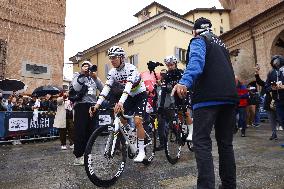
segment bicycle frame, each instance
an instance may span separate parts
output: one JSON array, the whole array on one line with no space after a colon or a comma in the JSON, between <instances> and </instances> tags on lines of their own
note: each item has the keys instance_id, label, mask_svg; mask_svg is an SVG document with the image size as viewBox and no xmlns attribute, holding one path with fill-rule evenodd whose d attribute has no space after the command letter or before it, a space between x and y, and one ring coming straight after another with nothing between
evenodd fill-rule
<instances>
[{"instance_id":1,"label":"bicycle frame","mask_svg":"<svg viewBox=\"0 0 284 189\"><path fill-rule=\"evenodd\" d=\"M114 123L113 121L114 125L113 136L111 149L111 153L110 154L112 158L113 156L119 132L121 132L123 136L123 137L127 142L127 146L129 146L131 151L131 153L136 153L137 149L137 142L136 144L137 139L137 135L135 135L133 140L130 140L130 136L125 126L121 123L120 118L121 117L116 114L115 116ZM105 148L105 152L106 154L108 150L110 146L109 146L111 143L111 137L109 137ZM149 144L150 145L153 143L151 138L146 131L145 134L148 140L150 140L145 146L146 148ZM122 115L123 118L130 119L134 117L135 116ZM153 154L152 155L153 157Z\"/></svg>"}]
</instances>

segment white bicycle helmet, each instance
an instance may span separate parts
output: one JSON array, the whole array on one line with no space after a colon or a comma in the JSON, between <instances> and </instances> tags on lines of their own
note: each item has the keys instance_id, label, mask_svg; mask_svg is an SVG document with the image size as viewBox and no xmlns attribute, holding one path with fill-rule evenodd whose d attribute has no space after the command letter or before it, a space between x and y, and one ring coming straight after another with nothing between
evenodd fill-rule
<instances>
[{"instance_id":1,"label":"white bicycle helmet","mask_svg":"<svg viewBox=\"0 0 284 189\"><path fill-rule=\"evenodd\" d=\"M171 63L177 64L178 61L176 57L172 55L169 55L171 56L167 56L164 60L164 63L167 64L173 64Z\"/></svg>"},{"instance_id":2,"label":"white bicycle helmet","mask_svg":"<svg viewBox=\"0 0 284 189\"><path fill-rule=\"evenodd\" d=\"M124 57L125 55L125 51L123 50L124 49L118 46L112 46L108 51L108 55L109 57L116 56Z\"/></svg>"}]
</instances>

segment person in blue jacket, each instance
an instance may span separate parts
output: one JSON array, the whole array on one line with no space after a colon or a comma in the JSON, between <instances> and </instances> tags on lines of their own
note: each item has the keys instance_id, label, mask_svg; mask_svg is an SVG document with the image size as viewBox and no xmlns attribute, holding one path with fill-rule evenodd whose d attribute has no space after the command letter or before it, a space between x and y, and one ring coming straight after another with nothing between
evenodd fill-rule
<instances>
[{"instance_id":1,"label":"person in blue jacket","mask_svg":"<svg viewBox=\"0 0 284 189\"><path fill-rule=\"evenodd\" d=\"M222 184L219 188L236 188L236 167L233 148L233 130L235 126L236 118L235 114L238 97L235 82L234 72L230 60L229 53L225 45L217 36L213 34L211 29L212 25L210 20L202 17L195 21L193 31L194 37L190 42L188 50L188 62L183 76L179 82L174 88L172 94L177 93L180 98L185 98L187 89L193 93L191 97L193 110L193 143L198 172L197 189L215 189L215 178L212 154L212 142L210 136L213 126L215 127L215 135L218 147L219 159L219 173Z\"/></svg>"}]
</instances>

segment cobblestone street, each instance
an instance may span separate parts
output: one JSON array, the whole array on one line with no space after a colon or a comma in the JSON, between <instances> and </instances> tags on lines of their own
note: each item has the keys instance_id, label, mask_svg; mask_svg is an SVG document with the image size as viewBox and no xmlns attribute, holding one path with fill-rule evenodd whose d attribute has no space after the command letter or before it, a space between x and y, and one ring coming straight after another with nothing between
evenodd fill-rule
<instances>
[{"instance_id":1,"label":"cobblestone street","mask_svg":"<svg viewBox=\"0 0 284 189\"><path fill-rule=\"evenodd\" d=\"M75 189L96 188L89 180L86 174L83 166L72 166L74 158L71 150L61 151L60 148L59 140L52 141L32 143L14 146L9 144L0 146L0 150L1 154L0 159L0 188L3 189L28 189L44 188L57 189L62 188ZM278 131L278 141L268 141L271 133L268 123L262 123L261 127L257 128L248 128L247 133L247 137L241 138L240 133L236 133L234 145L237 168L237 188L244 189L284 189L284 149L279 145L284 143L284 131ZM116 184L111 188L196 188L196 176L197 174L196 165L193 153L189 152L186 146L184 146L180 161L175 166L168 163L163 151L157 152L156 158L150 166L145 166L141 164L135 164L128 159L124 172ZM214 141L213 152L215 165L216 183L216 187L220 182L218 175L218 157L215 139Z\"/></svg>"}]
</instances>

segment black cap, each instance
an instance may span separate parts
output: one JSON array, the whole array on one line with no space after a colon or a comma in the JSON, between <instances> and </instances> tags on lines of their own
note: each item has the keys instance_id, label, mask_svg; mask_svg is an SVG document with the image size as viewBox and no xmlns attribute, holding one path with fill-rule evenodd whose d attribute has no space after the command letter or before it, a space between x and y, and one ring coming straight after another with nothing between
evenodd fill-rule
<instances>
[{"instance_id":1,"label":"black cap","mask_svg":"<svg viewBox=\"0 0 284 189\"><path fill-rule=\"evenodd\" d=\"M209 19L202 17L200 18L199 18L195 21L193 29L195 30L200 29L204 29L213 27L212 26L211 21Z\"/></svg>"},{"instance_id":2,"label":"black cap","mask_svg":"<svg viewBox=\"0 0 284 189\"><path fill-rule=\"evenodd\" d=\"M271 61L270 63L273 68L278 69L284 66L284 57L281 55L274 55L273 57L272 55Z\"/></svg>"}]
</instances>

